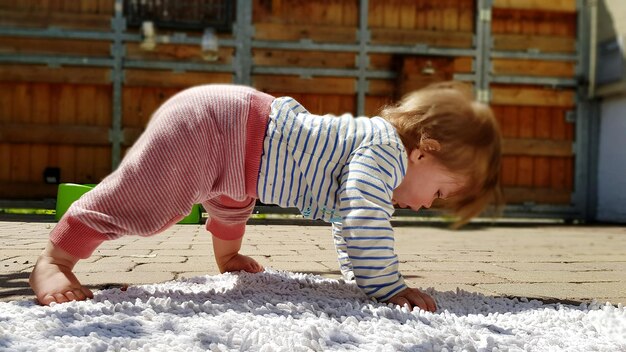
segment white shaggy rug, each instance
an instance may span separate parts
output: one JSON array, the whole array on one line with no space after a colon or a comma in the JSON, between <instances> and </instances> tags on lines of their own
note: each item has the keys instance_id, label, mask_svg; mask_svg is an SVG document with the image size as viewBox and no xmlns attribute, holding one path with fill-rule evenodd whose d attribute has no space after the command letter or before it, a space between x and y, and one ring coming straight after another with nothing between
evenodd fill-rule
<instances>
[{"instance_id":1,"label":"white shaggy rug","mask_svg":"<svg viewBox=\"0 0 626 352\"><path fill-rule=\"evenodd\" d=\"M367 300L354 284L309 275L269 270L259 274L225 274L150 285L130 287L125 291L114 289L97 292L93 300L42 307L28 301L0 303L0 351L126 351L130 350L153 351L329 351L334 350L387 351L626 351L626 312L624 308L601 304L574 306L513 299L487 297L467 292L441 292L427 290L437 301L439 310L435 313L391 307Z\"/></svg>"}]
</instances>

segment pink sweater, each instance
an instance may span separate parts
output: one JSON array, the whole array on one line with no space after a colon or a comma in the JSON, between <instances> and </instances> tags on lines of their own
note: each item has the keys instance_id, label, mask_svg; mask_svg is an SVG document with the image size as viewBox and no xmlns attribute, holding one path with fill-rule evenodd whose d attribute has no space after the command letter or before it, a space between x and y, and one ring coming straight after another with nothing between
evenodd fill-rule
<instances>
[{"instance_id":1,"label":"pink sweater","mask_svg":"<svg viewBox=\"0 0 626 352\"><path fill-rule=\"evenodd\" d=\"M188 89L176 95L163 104L153 115L144 133L127 153L118 169L108 176L96 187L74 203L50 234L51 242L78 258L88 258L103 241L127 235L149 236L158 233L179 221L188 214L193 204L202 203L210 217L206 227L215 236L224 239L237 239L244 235L245 225L257 198L256 187L267 122L273 97L248 87L229 85L208 85Z\"/></svg>"}]
</instances>

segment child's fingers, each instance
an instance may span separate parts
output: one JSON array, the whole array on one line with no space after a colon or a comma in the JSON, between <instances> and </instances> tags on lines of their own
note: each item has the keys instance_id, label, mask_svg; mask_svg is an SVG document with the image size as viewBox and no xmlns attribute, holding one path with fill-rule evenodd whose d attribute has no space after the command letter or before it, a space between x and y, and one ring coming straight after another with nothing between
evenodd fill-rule
<instances>
[{"instance_id":1,"label":"child's fingers","mask_svg":"<svg viewBox=\"0 0 626 352\"><path fill-rule=\"evenodd\" d=\"M428 306L420 294L413 291L412 294L408 295L408 299L410 303L414 306L418 306L420 308L424 310L428 310Z\"/></svg>"},{"instance_id":2,"label":"child's fingers","mask_svg":"<svg viewBox=\"0 0 626 352\"><path fill-rule=\"evenodd\" d=\"M393 302L401 307L406 306L404 305L408 306L409 310L412 310L413 306L406 297L397 297L399 298L395 299L395 302Z\"/></svg>"},{"instance_id":3,"label":"child's fingers","mask_svg":"<svg viewBox=\"0 0 626 352\"><path fill-rule=\"evenodd\" d=\"M400 295L398 295L389 300L388 302L395 304L401 307L407 306L410 311L415 307L418 307L425 310L426 304L422 301L420 301L419 296L415 295L409 290Z\"/></svg>"},{"instance_id":4,"label":"child's fingers","mask_svg":"<svg viewBox=\"0 0 626 352\"><path fill-rule=\"evenodd\" d=\"M427 310L431 312L435 312L437 309L436 303L434 299L431 296L420 292L421 295L427 306Z\"/></svg>"},{"instance_id":5,"label":"child's fingers","mask_svg":"<svg viewBox=\"0 0 626 352\"><path fill-rule=\"evenodd\" d=\"M417 294L424 305L422 307L420 304L420 308L431 312L435 312L436 310L436 305L434 300L428 295L424 293L423 293L417 289L413 289L413 292Z\"/></svg>"},{"instance_id":6,"label":"child's fingers","mask_svg":"<svg viewBox=\"0 0 626 352\"><path fill-rule=\"evenodd\" d=\"M63 303L68 302L68 301L67 297L63 294L59 293L56 293L52 295L54 298L54 302L59 303Z\"/></svg>"},{"instance_id":7,"label":"child's fingers","mask_svg":"<svg viewBox=\"0 0 626 352\"><path fill-rule=\"evenodd\" d=\"M436 311L436 305L433 299L428 295L415 288L411 288L406 291L404 295L413 306L417 306L422 309L428 311L432 312Z\"/></svg>"}]
</instances>

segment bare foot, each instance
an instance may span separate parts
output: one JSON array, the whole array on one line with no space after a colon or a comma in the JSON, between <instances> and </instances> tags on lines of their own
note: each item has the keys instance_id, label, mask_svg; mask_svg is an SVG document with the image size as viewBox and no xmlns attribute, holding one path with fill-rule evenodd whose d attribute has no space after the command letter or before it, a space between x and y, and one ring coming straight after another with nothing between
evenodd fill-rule
<instances>
[{"instance_id":1,"label":"bare foot","mask_svg":"<svg viewBox=\"0 0 626 352\"><path fill-rule=\"evenodd\" d=\"M50 241L43 253L39 257L35 266L29 277L29 283L41 305L48 305L53 302L62 303L71 301L84 300L88 298L93 298L93 293L87 288L82 286L72 271L72 270L78 259L57 247Z\"/></svg>"},{"instance_id":2,"label":"bare foot","mask_svg":"<svg viewBox=\"0 0 626 352\"><path fill-rule=\"evenodd\" d=\"M222 273L227 272L234 272L243 270L244 271L252 273L256 273L264 271L264 267L251 257L239 254L236 254L225 263L219 266Z\"/></svg>"}]
</instances>

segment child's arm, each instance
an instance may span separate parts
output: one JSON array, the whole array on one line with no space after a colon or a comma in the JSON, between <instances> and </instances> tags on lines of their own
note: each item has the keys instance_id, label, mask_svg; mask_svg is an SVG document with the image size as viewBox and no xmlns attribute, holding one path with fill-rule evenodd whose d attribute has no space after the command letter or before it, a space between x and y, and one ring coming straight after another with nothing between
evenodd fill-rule
<instances>
[{"instance_id":1,"label":"child's arm","mask_svg":"<svg viewBox=\"0 0 626 352\"><path fill-rule=\"evenodd\" d=\"M394 208L391 200L393 191L403 178L405 161L395 146L372 146L355 151L353 158L342 175L339 191L340 213L342 217L341 235L345 241L345 248L352 266L357 284L367 295L380 301L395 303L400 305L407 304L411 307L418 306L423 309L434 310L434 301L426 295L406 285L398 270L398 259L394 252L394 234L390 221Z\"/></svg>"},{"instance_id":2,"label":"child's arm","mask_svg":"<svg viewBox=\"0 0 626 352\"><path fill-rule=\"evenodd\" d=\"M210 219L207 222L206 227L213 235L213 245L216 262L221 273L238 271L242 270L254 273L259 272L265 269L253 259L249 257L239 254L247 220L255 204L255 199L251 198L247 198L242 201L236 201L226 196L220 196L203 203L203 205L209 214Z\"/></svg>"},{"instance_id":3,"label":"child's arm","mask_svg":"<svg viewBox=\"0 0 626 352\"><path fill-rule=\"evenodd\" d=\"M345 248L353 268L357 285L369 296L381 301L386 301L407 287L398 271L398 259L394 252L394 234L390 222L391 216L394 210L391 200L394 188L399 184L402 176L398 162L382 159L383 154L398 154L398 150L390 151L391 146L372 146L356 150L351 160L342 173L338 196L342 221L341 235L346 243Z\"/></svg>"},{"instance_id":4,"label":"child's arm","mask_svg":"<svg viewBox=\"0 0 626 352\"><path fill-rule=\"evenodd\" d=\"M342 224L339 222L332 222L333 239L337 253L340 266L340 270L343 276L347 280L354 280L354 274L352 264L349 257L347 250L347 245L345 240L342 235Z\"/></svg>"},{"instance_id":5,"label":"child's arm","mask_svg":"<svg viewBox=\"0 0 626 352\"><path fill-rule=\"evenodd\" d=\"M215 259L221 273L230 272L241 271L241 270L253 273L260 272L265 269L253 259L247 256L239 254L241 247L243 237L232 240L224 240L214 236L212 237Z\"/></svg>"}]
</instances>

